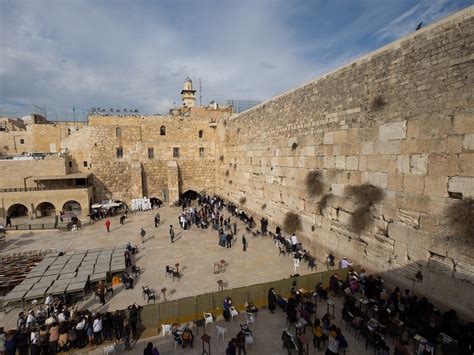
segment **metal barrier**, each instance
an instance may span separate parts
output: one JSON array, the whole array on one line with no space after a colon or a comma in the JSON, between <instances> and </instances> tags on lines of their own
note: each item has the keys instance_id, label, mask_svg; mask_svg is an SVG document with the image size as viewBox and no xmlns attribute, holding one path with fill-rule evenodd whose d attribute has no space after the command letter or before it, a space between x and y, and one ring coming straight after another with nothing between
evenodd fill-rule
<instances>
[{"instance_id":1,"label":"metal barrier","mask_svg":"<svg viewBox=\"0 0 474 355\"><path fill-rule=\"evenodd\" d=\"M147 330L153 329L156 331L147 334L158 334L161 324L184 323L203 318L203 312L209 312L215 315L222 312L224 297L231 297L233 301L233 305L240 311L244 310L245 302L252 302L255 306L260 308L267 305L267 293L272 286L278 294L284 297L290 297L292 287L299 289L314 290L317 283L321 282L325 288L329 288L329 280L332 274L337 273L341 279L345 280L350 269L337 269L319 272L254 285L194 296L144 306L141 315L141 324ZM359 271L361 267L355 266L354 270Z\"/></svg>"}]
</instances>

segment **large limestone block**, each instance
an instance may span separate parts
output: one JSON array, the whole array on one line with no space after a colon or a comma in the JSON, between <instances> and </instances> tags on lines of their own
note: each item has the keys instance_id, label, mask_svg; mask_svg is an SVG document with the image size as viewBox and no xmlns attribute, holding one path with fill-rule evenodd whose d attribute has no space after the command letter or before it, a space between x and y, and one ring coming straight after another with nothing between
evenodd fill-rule
<instances>
[{"instance_id":1,"label":"large limestone block","mask_svg":"<svg viewBox=\"0 0 474 355\"><path fill-rule=\"evenodd\" d=\"M474 176L474 153L465 153L459 155L460 169L460 173L461 175L470 176Z\"/></svg>"},{"instance_id":2,"label":"large limestone block","mask_svg":"<svg viewBox=\"0 0 474 355\"><path fill-rule=\"evenodd\" d=\"M395 173L397 170L397 155L370 155L366 157L367 165L367 170L374 172Z\"/></svg>"},{"instance_id":3,"label":"large limestone block","mask_svg":"<svg viewBox=\"0 0 474 355\"><path fill-rule=\"evenodd\" d=\"M410 172L410 156L406 155L398 155L397 160L397 167L398 173L403 174L405 174Z\"/></svg>"},{"instance_id":4,"label":"large limestone block","mask_svg":"<svg viewBox=\"0 0 474 355\"><path fill-rule=\"evenodd\" d=\"M407 130L406 129L406 121L402 121L398 122L390 123L379 126L379 140L384 141L405 139L406 137Z\"/></svg>"},{"instance_id":5,"label":"large limestone block","mask_svg":"<svg viewBox=\"0 0 474 355\"><path fill-rule=\"evenodd\" d=\"M371 172L365 172L363 173L362 174L362 181L363 183L367 182L376 186L378 186L384 189L388 188L387 187L387 174L385 173Z\"/></svg>"},{"instance_id":6,"label":"large limestone block","mask_svg":"<svg viewBox=\"0 0 474 355\"><path fill-rule=\"evenodd\" d=\"M391 141L383 141L375 142L374 150L375 154L401 154L401 145L399 140L395 140Z\"/></svg>"},{"instance_id":7,"label":"large limestone block","mask_svg":"<svg viewBox=\"0 0 474 355\"><path fill-rule=\"evenodd\" d=\"M472 114L466 113L463 113L455 115L453 123L453 133L458 134L474 133L474 119Z\"/></svg>"},{"instance_id":8,"label":"large limestone block","mask_svg":"<svg viewBox=\"0 0 474 355\"><path fill-rule=\"evenodd\" d=\"M464 136L463 143L463 149L466 150L474 150L474 134L467 134ZM473 119L474 121L474 118Z\"/></svg>"},{"instance_id":9,"label":"large limestone block","mask_svg":"<svg viewBox=\"0 0 474 355\"><path fill-rule=\"evenodd\" d=\"M462 193L464 198L465 197L474 197L474 177L463 177L455 176L448 179L448 191L451 192L455 192Z\"/></svg>"},{"instance_id":10,"label":"large limestone block","mask_svg":"<svg viewBox=\"0 0 474 355\"><path fill-rule=\"evenodd\" d=\"M453 176L458 174L458 160L459 160L457 155L437 155L433 154L429 156L428 163L428 169L429 175L448 176Z\"/></svg>"},{"instance_id":11,"label":"large limestone block","mask_svg":"<svg viewBox=\"0 0 474 355\"><path fill-rule=\"evenodd\" d=\"M425 176L424 195L430 196L443 197L447 197L447 195L448 177L442 176Z\"/></svg>"},{"instance_id":12,"label":"large limestone block","mask_svg":"<svg viewBox=\"0 0 474 355\"><path fill-rule=\"evenodd\" d=\"M412 155L410 161L410 171L412 174L423 175L427 173L428 160L428 156L426 155Z\"/></svg>"},{"instance_id":13,"label":"large limestone block","mask_svg":"<svg viewBox=\"0 0 474 355\"><path fill-rule=\"evenodd\" d=\"M333 135L333 143L335 144L339 144L346 143L347 141L347 130L342 130L340 131L335 131Z\"/></svg>"},{"instance_id":14,"label":"large limestone block","mask_svg":"<svg viewBox=\"0 0 474 355\"><path fill-rule=\"evenodd\" d=\"M344 170L346 169L345 162L345 156L336 156L335 164L335 168L337 169Z\"/></svg>"},{"instance_id":15,"label":"large limestone block","mask_svg":"<svg viewBox=\"0 0 474 355\"><path fill-rule=\"evenodd\" d=\"M400 174L388 174L388 178L387 187L389 190L401 192L403 189L403 183L404 175Z\"/></svg>"},{"instance_id":16,"label":"large limestone block","mask_svg":"<svg viewBox=\"0 0 474 355\"><path fill-rule=\"evenodd\" d=\"M334 142L334 133L332 132L326 132L325 134L324 132L323 143L323 144L328 145L333 144Z\"/></svg>"},{"instance_id":17,"label":"large limestone block","mask_svg":"<svg viewBox=\"0 0 474 355\"><path fill-rule=\"evenodd\" d=\"M359 162L359 161L358 157L354 156L348 156L347 158L346 156L345 166L346 170L358 170Z\"/></svg>"},{"instance_id":18,"label":"large limestone block","mask_svg":"<svg viewBox=\"0 0 474 355\"><path fill-rule=\"evenodd\" d=\"M463 136L461 135L454 135L456 136L451 136L447 137L446 144L446 153L449 154L456 154L461 152L463 148Z\"/></svg>"},{"instance_id":19,"label":"large limestone block","mask_svg":"<svg viewBox=\"0 0 474 355\"><path fill-rule=\"evenodd\" d=\"M423 176L415 175L405 174L403 182L403 189L405 192L417 194L422 194L424 189L424 178Z\"/></svg>"}]
</instances>

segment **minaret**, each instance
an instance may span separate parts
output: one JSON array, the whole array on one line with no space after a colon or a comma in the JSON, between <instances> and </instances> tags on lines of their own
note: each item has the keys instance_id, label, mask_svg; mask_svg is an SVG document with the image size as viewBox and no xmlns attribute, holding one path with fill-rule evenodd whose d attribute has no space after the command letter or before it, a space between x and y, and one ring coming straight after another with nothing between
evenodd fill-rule
<instances>
[{"instance_id":1,"label":"minaret","mask_svg":"<svg viewBox=\"0 0 474 355\"><path fill-rule=\"evenodd\" d=\"M181 92L182 98L182 102L184 107L194 107L195 101L196 100L195 96L196 90L193 90L192 81L189 77L188 75L185 80L183 89Z\"/></svg>"}]
</instances>

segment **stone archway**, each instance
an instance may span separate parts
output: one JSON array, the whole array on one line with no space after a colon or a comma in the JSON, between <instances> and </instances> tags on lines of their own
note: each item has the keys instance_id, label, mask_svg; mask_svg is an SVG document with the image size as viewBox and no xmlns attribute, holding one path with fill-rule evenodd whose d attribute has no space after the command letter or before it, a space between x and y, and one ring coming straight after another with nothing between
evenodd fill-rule
<instances>
[{"instance_id":1,"label":"stone archway","mask_svg":"<svg viewBox=\"0 0 474 355\"><path fill-rule=\"evenodd\" d=\"M74 200L69 200L63 204L62 209L63 212L71 212L78 216L80 215L82 211L82 207L80 203L78 201Z\"/></svg>"},{"instance_id":2,"label":"stone archway","mask_svg":"<svg viewBox=\"0 0 474 355\"><path fill-rule=\"evenodd\" d=\"M24 204L18 203L10 206L7 211L7 215L11 217L11 218L24 217L28 217L29 213L28 209Z\"/></svg>"},{"instance_id":3,"label":"stone archway","mask_svg":"<svg viewBox=\"0 0 474 355\"><path fill-rule=\"evenodd\" d=\"M201 194L194 190L190 189L186 191L181 195L181 199L187 199L194 200L201 196Z\"/></svg>"},{"instance_id":4,"label":"stone archway","mask_svg":"<svg viewBox=\"0 0 474 355\"><path fill-rule=\"evenodd\" d=\"M54 205L51 203L46 201L40 203L36 206L35 213L36 217L38 218L51 216L55 216L56 214L56 209Z\"/></svg>"}]
</instances>

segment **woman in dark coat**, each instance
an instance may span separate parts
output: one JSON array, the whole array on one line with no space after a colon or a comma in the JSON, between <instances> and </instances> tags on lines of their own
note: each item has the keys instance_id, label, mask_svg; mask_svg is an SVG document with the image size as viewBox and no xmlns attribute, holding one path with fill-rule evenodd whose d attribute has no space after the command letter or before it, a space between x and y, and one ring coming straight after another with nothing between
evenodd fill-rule
<instances>
[{"instance_id":1,"label":"woman in dark coat","mask_svg":"<svg viewBox=\"0 0 474 355\"><path fill-rule=\"evenodd\" d=\"M268 294L268 307L271 313L274 313L276 306L277 299L276 294L273 287L269 289Z\"/></svg>"}]
</instances>

